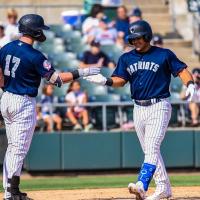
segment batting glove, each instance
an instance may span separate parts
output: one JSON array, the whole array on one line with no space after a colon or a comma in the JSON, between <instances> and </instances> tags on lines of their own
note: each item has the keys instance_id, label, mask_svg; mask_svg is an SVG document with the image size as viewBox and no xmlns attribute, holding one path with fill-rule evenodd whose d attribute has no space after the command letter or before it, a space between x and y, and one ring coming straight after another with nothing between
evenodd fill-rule
<instances>
[{"instance_id":1,"label":"batting glove","mask_svg":"<svg viewBox=\"0 0 200 200\"><path fill-rule=\"evenodd\" d=\"M100 85L106 85L107 80L106 76L105 78L102 74L99 74L95 75L89 76L82 78L90 82Z\"/></svg>"},{"instance_id":2,"label":"batting glove","mask_svg":"<svg viewBox=\"0 0 200 200\"><path fill-rule=\"evenodd\" d=\"M192 83L188 85L187 89L185 95L186 93L187 101L189 101L190 102L194 100L195 96L195 85Z\"/></svg>"},{"instance_id":3,"label":"batting glove","mask_svg":"<svg viewBox=\"0 0 200 200\"><path fill-rule=\"evenodd\" d=\"M84 76L82 77L93 75L99 74L100 72L100 68L99 67L91 66L92 67L78 69L79 77L81 77Z\"/></svg>"}]
</instances>

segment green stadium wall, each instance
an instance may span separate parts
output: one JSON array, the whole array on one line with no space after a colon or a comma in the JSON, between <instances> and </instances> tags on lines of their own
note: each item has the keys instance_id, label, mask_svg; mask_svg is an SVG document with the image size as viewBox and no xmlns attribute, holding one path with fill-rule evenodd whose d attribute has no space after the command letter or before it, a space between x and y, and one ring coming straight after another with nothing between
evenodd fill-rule
<instances>
[{"instance_id":1,"label":"green stadium wall","mask_svg":"<svg viewBox=\"0 0 200 200\"><path fill-rule=\"evenodd\" d=\"M29 171L53 171L82 170L99 170L122 169L128 169L139 168L143 160L144 156L139 143L137 136L135 132L113 132L73 133L60 132L62 133L53 133L49 134L45 133L35 133L30 150L25 160L24 168ZM179 131L167 131L166 136L162 144L161 149L165 164L169 168L200 168L200 131L188 130L183 130ZM1 140L0 153L0 161L2 165L6 146L6 141L5 130L1 130L0 133Z\"/></svg>"}]
</instances>

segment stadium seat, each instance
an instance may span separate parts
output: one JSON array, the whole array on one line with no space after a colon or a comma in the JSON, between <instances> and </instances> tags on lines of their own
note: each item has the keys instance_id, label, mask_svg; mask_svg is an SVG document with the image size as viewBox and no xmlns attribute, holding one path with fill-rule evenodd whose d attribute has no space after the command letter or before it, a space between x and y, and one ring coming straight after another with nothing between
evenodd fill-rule
<instances>
[{"instance_id":1,"label":"stadium seat","mask_svg":"<svg viewBox=\"0 0 200 200\"><path fill-rule=\"evenodd\" d=\"M110 77L112 74L114 70L115 69L111 69L107 67L102 67L101 70L101 74L106 77Z\"/></svg>"},{"instance_id":2,"label":"stadium seat","mask_svg":"<svg viewBox=\"0 0 200 200\"><path fill-rule=\"evenodd\" d=\"M79 64L79 61L76 59L71 60L62 62L61 63L60 61L56 67L56 69L60 70L58 71L63 71L70 72L78 68Z\"/></svg>"},{"instance_id":3,"label":"stadium seat","mask_svg":"<svg viewBox=\"0 0 200 200\"><path fill-rule=\"evenodd\" d=\"M123 51L119 46L115 45L103 45L102 44L101 49L107 56L109 56L110 59L117 63L118 59L123 52Z\"/></svg>"},{"instance_id":4,"label":"stadium seat","mask_svg":"<svg viewBox=\"0 0 200 200\"><path fill-rule=\"evenodd\" d=\"M68 50L73 52L77 54L77 56L79 56L85 52L86 51L90 49L90 46L82 42L80 43L75 43L77 42L68 44L67 48Z\"/></svg>"},{"instance_id":5,"label":"stadium seat","mask_svg":"<svg viewBox=\"0 0 200 200\"><path fill-rule=\"evenodd\" d=\"M59 54L53 58L54 64L54 65L61 66L67 66L67 64L71 61L69 60L73 60L76 59L76 55L74 53L68 52L64 52Z\"/></svg>"},{"instance_id":6,"label":"stadium seat","mask_svg":"<svg viewBox=\"0 0 200 200\"><path fill-rule=\"evenodd\" d=\"M171 79L170 90L171 92L175 92L180 93L182 89L182 83L180 79L178 78L176 78L172 77Z\"/></svg>"},{"instance_id":7,"label":"stadium seat","mask_svg":"<svg viewBox=\"0 0 200 200\"><path fill-rule=\"evenodd\" d=\"M60 36L62 32L63 28L63 25L50 25L50 30L54 32L57 36Z\"/></svg>"},{"instance_id":8,"label":"stadium seat","mask_svg":"<svg viewBox=\"0 0 200 200\"><path fill-rule=\"evenodd\" d=\"M126 95L131 96L130 87L130 85L128 84L124 85L126 86L116 88L110 87L108 88L108 92L111 93L121 95L121 96Z\"/></svg>"},{"instance_id":9,"label":"stadium seat","mask_svg":"<svg viewBox=\"0 0 200 200\"><path fill-rule=\"evenodd\" d=\"M54 87L54 91L53 94L59 98L65 96L68 88L69 86L69 84L63 84L61 88L57 87Z\"/></svg>"},{"instance_id":10,"label":"stadium seat","mask_svg":"<svg viewBox=\"0 0 200 200\"><path fill-rule=\"evenodd\" d=\"M46 37L46 41L49 40L53 40L55 36L55 33L53 31L47 30L49 31L44 31L44 33Z\"/></svg>"},{"instance_id":11,"label":"stadium seat","mask_svg":"<svg viewBox=\"0 0 200 200\"><path fill-rule=\"evenodd\" d=\"M107 119L107 129L111 129L114 128L119 127L119 124L117 122L118 113L118 109L117 106L108 106L106 111ZM102 118L103 114L102 111L102 107L96 107L91 109L93 110L91 111L94 125L95 125L95 128L100 129L102 129ZM120 96L115 94L111 94L109 95L97 95L93 97L93 101L96 102L119 102L120 100Z\"/></svg>"},{"instance_id":12,"label":"stadium seat","mask_svg":"<svg viewBox=\"0 0 200 200\"><path fill-rule=\"evenodd\" d=\"M84 83L86 84L81 84L81 86L87 93L89 97L89 98L93 99L93 97L96 101L96 95L107 95L107 88L105 86L90 84L92 83Z\"/></svg>"},{"instance_id":13,"label":"stadium seat","mask_svg":"<svg viewBox=\"0 0 200 200\"><path fill-rule=\"evenodd\" d=\"M179 118L180 112L180 105L176 104L173 105L172 103L172 111L171 118L169 124L169 126L175 127L180 125L178 118ZM178 90L177 86L173 88L171 93L170 100L173 104L173 102L176 102L180 101L180 93L178 92L173 92Z\"/></svg>"}]
</instances>

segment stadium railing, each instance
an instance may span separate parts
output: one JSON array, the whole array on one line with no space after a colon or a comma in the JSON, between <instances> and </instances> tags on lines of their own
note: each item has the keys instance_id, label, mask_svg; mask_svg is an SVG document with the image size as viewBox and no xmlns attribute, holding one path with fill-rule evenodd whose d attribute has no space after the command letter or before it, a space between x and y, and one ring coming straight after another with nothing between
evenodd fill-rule
<instances>
[{"instance_id":1,"label":"stadium railing","mask_svg":"<svg viewBox=\"0 0 200 200\"><path fill-rule=\"evenodd\" d=\"M93 107L93 111L94 113L98 110L95 108L101 108L102 113L101 118L102 116L101 124L102 122L102 130L107 132L108 128L107 122L111 119L108 119L108 111L109 107L113 107L117 108L119 122L118 123L120 127L124 123L123 118L123 112L124 112L123 108L131 107L132 109L134 106L134 105L132 101L127 101L125 102L91 102L83 104L77 105L79 106L86 107L92 109ZM180 114L180 118L179 118L182 127L185 127L186 123L186 115L185 106L189 103L186 101L173 101L171 102L172 106L180 106L180 110L179 108ZM51 104L47 104L48 107L49 105L50 115L53 115L53 110L56 108L64 108L73 106L65 103L55 103ZM38 103L37 106L39 107L43 106L42 105ZM53 120L52 122L52 128L53 126Z\"/></svg>"}]
</instances>

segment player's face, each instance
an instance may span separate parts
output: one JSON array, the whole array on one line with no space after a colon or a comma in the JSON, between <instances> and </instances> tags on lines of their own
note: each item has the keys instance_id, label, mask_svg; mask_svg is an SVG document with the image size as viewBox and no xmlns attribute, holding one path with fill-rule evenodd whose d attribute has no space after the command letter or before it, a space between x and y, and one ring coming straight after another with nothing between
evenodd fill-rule
<instances>
[{"instance_id":1,"label":"player's face","mask_svg":"<svg viewBox=\"0 0 200 200\"><path fill-rule=\"evenodd\" d=\"M140 38L134 39L132 42L132 43L137 51L140 52L145 52L149 49L150 45L150 43L145 41L142 37Z\"/></svg>"}]
</instances>

